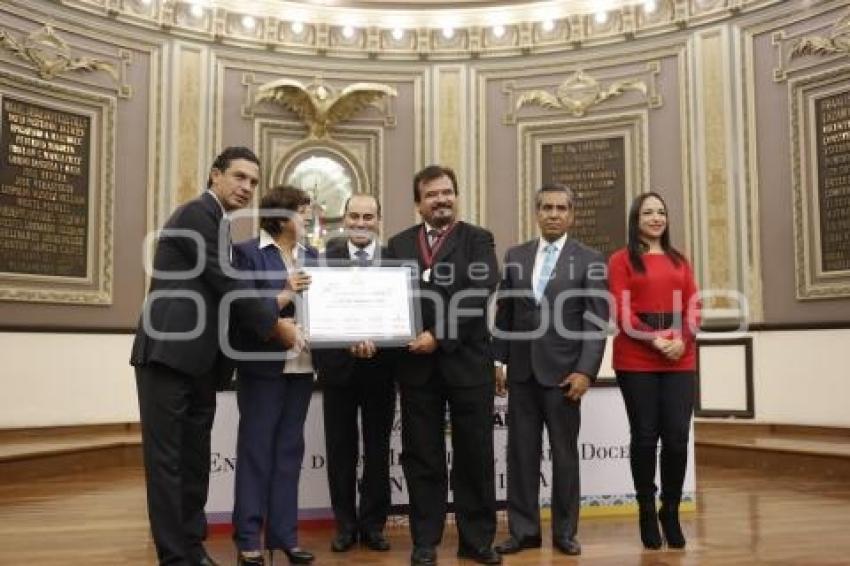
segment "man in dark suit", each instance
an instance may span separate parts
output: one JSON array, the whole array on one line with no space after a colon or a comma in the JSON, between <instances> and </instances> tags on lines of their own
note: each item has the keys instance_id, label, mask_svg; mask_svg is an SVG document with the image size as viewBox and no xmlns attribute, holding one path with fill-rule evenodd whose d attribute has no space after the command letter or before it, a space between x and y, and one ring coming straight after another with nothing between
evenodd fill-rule
<instances>
[{"instance_id":1,"label":"man in dark suit","mask_svg":"<svg viewBox=\"0 0 850 566\"><path fill-rule=\"evenodd\" d=\"M553 463L551 518L553 546L567 555L578 555L582 551L576 537L580 500L579 462L577 443L580 424L580 400L596 377L604 353L608 318L606 262L602 255L567 236L575 217L575 199L572 190L560 185L546 185L536 193L536 208L541 237L511 248L506 254L502 280L498 296L494 345L497 361L497 388L504 387L504 369L498 366L506 364L509 389L508 414L508 515L510 538L495 547L500 554L510 554L541 545L539 494L543 425L547 427ZM520 334L535 331L543 334L532 338Z\"/></svg>"},{"instance_id":2,"label":"man in dark suit","mask_svg":"<svg viewBox=\"0 0 850 566\"><path fill-rule=\"evenodd\" d=\"M141 421L149 519L160 565L213 565L202 544L206 534L205 506L209 482L211 429L215 410L216 385L232 374L232 364L221 352L219 336L227 336L228 320L219 318L219 306L230 293L247 293L249 297L233 302L234 321L289 346L304 341L293 321L277 317L282 299L251 294L250 286L230 274L230 242L228 212L247 206L259 181L259 161L250 149L231 146L216 158L210 172L207 189L202 195L178 208L166 222L155 249L150 288L135 337L130 362L135 366Z\"/></svg>"},{"instance_id":3,"label":"man in dark suit","mask_svg":"<svg viewBox=\"0 0 850 566\"><path fill-rule=\"evenodd\" d=\"M410 261L418 267L422 330L401 356L396 371L400 385L403 447L402 462L410 497L410 526L414 546L410 562L415 565L436 564L436 547L441 541L447 512L448 480L445 442L446 404L449 408L452 446L451 482L459 540L458 556L487 564L498 564L502 559L491 548L496 526L492 415L494 395L493 371L485 311L488 298L499 279L492 233L455 219L457 184L454 172L448 168L432 165L417 173L413 181L414 200L424 222L404 230L388 241L388 257Z\"/></svg>"},{"instance_id":4,"label":"man in dark suit","mask_svg":"<svg viewBox=\"0 0 850 566\"><path fill-rule=\"evenodd\" d=\"M338 531L330 546L334 552L348 551L359 538L364 546L377 551L388 551L390 546L383 533L391 503L389 473L389 443L395 408L395 388L391 376L387 351L378 352L373 342L365 342L346 349L315 350L313 356L322 390L329 491ZM383 256L377 237L380 218L380 206L374 195L356 194L345 205L344 225L348 237L330 241L324 257L332 261L350 261L357 264L367 265ZM357 464L359 456L358 410L361 418L363 449L363 471L359 486L360 500L357 506Z\"/></svg>"}]
</instances>

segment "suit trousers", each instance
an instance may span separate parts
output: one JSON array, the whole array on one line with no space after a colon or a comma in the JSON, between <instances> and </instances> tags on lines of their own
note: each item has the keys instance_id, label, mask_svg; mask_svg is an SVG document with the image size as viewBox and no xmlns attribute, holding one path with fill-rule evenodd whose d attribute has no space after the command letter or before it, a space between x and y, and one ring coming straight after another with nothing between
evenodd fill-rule
<instances>
[{"instance_id":1,"label":"suit trousers","mask_svg":"<svg viewBox=\"0 0 850 566\"><path fill-rule=\"evenodd\" d=\"M424 384L413 386L401 383L402 438L403 448L401 460L409 492L411 533L414 546L436 547L442 539L448 505L447 500L449 484L446 454L446 405L449 409L452 447L451 482L460 549L491 547L496 527L493 433L494 386L493 382L469 387L452 386L435 370Z\"/></svg>"},{"instance_id":2,"label":"suit trousers","mask_svg":"<svg viewBox=\"0 0 850 566\"><path fill-rule=\"evenodd\" d=\"M313 374L305 374L282 374L273 376L239 375L237 382L237 399L240 415L238 431L233 521L236 546L241 551L262 550L261 534L265 530L265 549L288 549L297 546L298 488L305 446L303 430L313 388Z\"/></svg>"},{"instance_id":3,"label":"suit trousers","mask_svg":"<svg viewBox=\"0 0 850 566\"><path fill-rule=\"evenodd\" d=\"M552 462L552 476L551 525L553 539L561 541L573 538L577 532L580 498L579 460L577 442L580 425L580 404L566 399L561 388L543 386L532 377L526 382L509 382L507 470L508 478L507 501L509 528L511 535L518 540L541 537L539 497L543 425L547 428Z\"/></svg>"},{"instance_id":4,"label":"suit trousers","mask_svg":"<svg viewBox=\"0 0 850 566\"><path fill-rule=\"evenodd\" d=\"M349 533L382 532L391 506L389 466L390 435L395 413L395 390L393 381L387 376L354 372L346 385L326 385L323 390L323 408L329 490L338 531ZM362 428L363 456L363 469L359 489L360 499L358 510L357 499L358 486L357 477L360 437L358 423L358 409Z\"/></svg>"},{"instance_id":5,"label":"suit trousers","mask_svg":"<svg viewBox=\"0 0 850 566\"><path fill-rule=\"evenodd\" d=\"M211 431L216 405L215 377L211 375L199 377L191 376L159 364L136 366L136 377L141 423L149 521L160 565L196 565L203 555L202 541L206 536L206 519L204 510L207 498L209 480Z\"/></svg>"},{"instance_id":6,"label":"suit trousers","mask_svg":"<svg viewBox=\"0 0 850 566\"><path fill-rule=\"evenodd\" d=\"M630 426L630 463L638 501L653 502L657 489L655 481L659 439L661 444L661 500L676 504L680 501L687 465L690 423L694 400L694 372L645 372L617 371L617 378L624 400Z\"/></svg>"}]
</instances>

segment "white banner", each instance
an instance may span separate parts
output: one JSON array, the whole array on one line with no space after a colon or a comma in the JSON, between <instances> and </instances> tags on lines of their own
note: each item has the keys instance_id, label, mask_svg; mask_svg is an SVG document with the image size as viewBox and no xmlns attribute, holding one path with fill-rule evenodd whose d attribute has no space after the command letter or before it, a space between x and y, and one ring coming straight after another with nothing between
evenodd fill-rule
<instances>
[{"instance_id":1,"label":"white banner","mask_svg":"<svg viewBox=\"0 0 850 566\"><path fill-rule=\"evenodd\" d=\"M615 387L595 387L583 398L581 411L582 421L579 443L582 503L583 507L615 509L634 502L633 489L629 465L629 433L627 419L619 389ZM207 511L211 523L229 523L232 509L234 472L236 463L235 450L238 413L234 392L218 393L218 407L212 434L212 459L210 489ZM313 394L305 426L306 447L299 490L299 518L304 519L319 519L332 518L327 482L321 391ZM494 438L497 499L504 502L506 496L507 399L497 398L494 416ZM400 421L397 410L391 439L390 470L393 505L404 505L408 503L407 489L399 457L401 452ZM551 495L551 461L548 449L548 440L544 437L544 450L541 468L541 505L548 506ZM693 499L695 484L692 432L689 447L689 463L684 489L686 501ZM447 458L451 463L451 444L447 434Z\"/></svg>"}]
</instances>

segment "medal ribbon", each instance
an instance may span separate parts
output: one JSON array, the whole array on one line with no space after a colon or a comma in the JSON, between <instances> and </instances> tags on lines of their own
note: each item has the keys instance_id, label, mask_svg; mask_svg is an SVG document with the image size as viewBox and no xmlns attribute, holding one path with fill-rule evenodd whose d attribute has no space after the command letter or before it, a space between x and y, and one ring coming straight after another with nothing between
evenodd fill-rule
<instances>
[{"instance_id":1,"label":"medal ribbon","mask_svg":"<svg viewBox=\"0 0 850 566\"><path fill-rule=\"evenodd\" d=\"M419 252L426 270L430 269L439 250L447 237L457 224L454 223L446 229L442 231L435 241L433 246L428 246L428 238L424 222L419 235L418 242Z\"/></svg>"}]
</instances>

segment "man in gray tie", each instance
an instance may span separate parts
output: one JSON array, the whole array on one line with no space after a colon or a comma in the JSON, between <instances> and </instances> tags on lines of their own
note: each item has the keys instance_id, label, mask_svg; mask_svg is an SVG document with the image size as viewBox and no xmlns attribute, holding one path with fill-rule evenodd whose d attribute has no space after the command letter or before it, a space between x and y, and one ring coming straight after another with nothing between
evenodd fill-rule
<instances>
[{"instance_id":1,"label":"man in gray tie","mask_svg":"<svg viewBox=\"0 0 850 566\"><path fill-rule=\"evenodd\" d=\"M567 233L575 220L575 195L569 188L554 184L543 186L536 194L537 219L542 237L508 249L498 296L494 341L496 360L497 390L509 385L508 417L507 498L510 537L494 548L503 555L541 546L539 494L543 425L547 427L552 458L552 480L551 521L553 546L567 555L579 555L582 550L576 537L580 499L579 464L577 441L580 424L580 400L596 377L604 351L609 311L607 299L607 276L605 259L600 253L569 237Z\"/></svg>"},{"instance_id":2,"label":"man in gray tie","mask_svg":"<svg viewBox=\"0 0 850 566\"><path fill-rule=\"evenodd\" d=\"M316 349L312 354L322 388L329 492L338 532L330 544L333 552L347 552L359 540L363 546L376 551L387 551L391 547L383 533L391 505L389 466L390 435L395 413L395 389L391 373L391 350L378 351L373 342L364 342L345 349ZM329 241L325 259L353 263L365 266L380 260L383 253L378 237L381 214L380 204L375 196L367 194L355 194L346 202L343 221L348 236ZM362 479L357 479L357 465L360 458L359 445L362 436Z\"/></svg>"}]
</instances>

